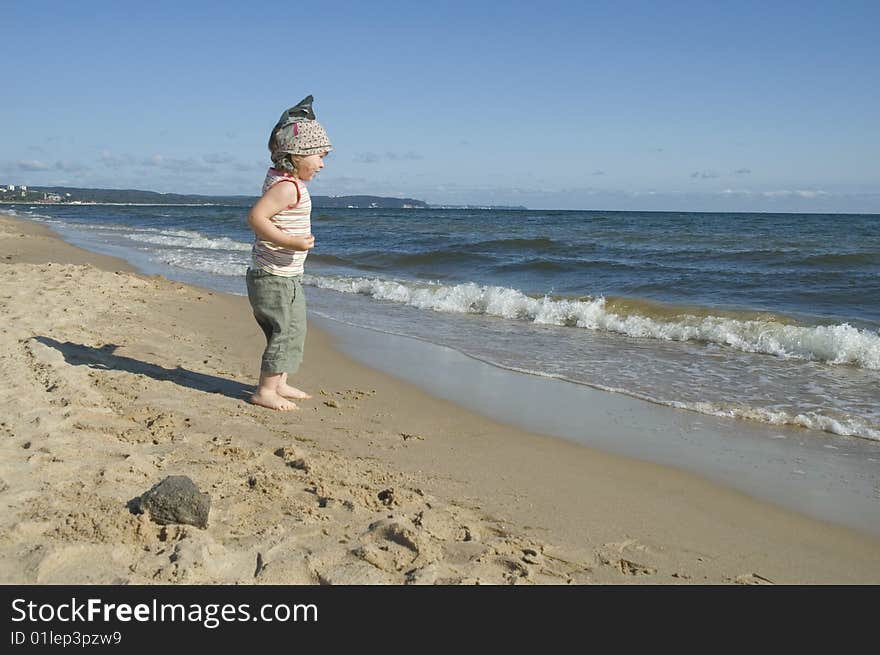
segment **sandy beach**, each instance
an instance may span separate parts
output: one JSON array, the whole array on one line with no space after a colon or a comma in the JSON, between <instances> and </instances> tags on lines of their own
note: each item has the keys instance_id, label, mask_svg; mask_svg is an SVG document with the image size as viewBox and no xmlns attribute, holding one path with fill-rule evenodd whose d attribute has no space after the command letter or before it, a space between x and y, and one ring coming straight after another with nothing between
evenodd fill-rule
<instances>
[{"instance_id":1,"label":"sandy beach","mask_svg":"<svg viewBox=\"0 0 880 655\"><path fill-rule=\"evenodd\" d=\"M0 216L0 388L0 502L0 581L9 584L113 583L364 584L499 584L880 583L880 537L796 513L686 471L592 448L555 436L530 432L491 419L349 357L336 346L332 336L310 323L305 362L294 383L315 395L295 412L273 412L248 404L264 340L245 299L138 273L124 261L76 249L39 224ZM212 498L208 528L154 524L146 514L132 515L126 503L169 475L187 475ZM651 411L639 415L645 432L652 430Z\"/></svg>"}]
</instances>

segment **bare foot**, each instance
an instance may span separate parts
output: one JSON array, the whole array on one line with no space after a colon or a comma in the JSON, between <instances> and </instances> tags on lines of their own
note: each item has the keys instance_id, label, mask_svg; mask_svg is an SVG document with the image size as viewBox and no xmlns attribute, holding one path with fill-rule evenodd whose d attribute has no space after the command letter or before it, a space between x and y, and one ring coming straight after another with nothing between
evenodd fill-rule
<instances>
[{"instance_id":1,"label":"bare foot","mask_svg":"<svg viewBox=\"0 0 880 655\"><path fill-rule=\"evenodd\" d=\"M297 405L281 396L275 392L263 389L260 389L251 396L251 400L254 404L276 410L287 411L298 409Z\"/></svg>"},{"instance_id":2,"label":"bare foot","mask_svg":"<svg viewBox=\"0 0 880 655\"><path fill-rule=\"evenodd\" d=\"M305 392L299 389L282 382L278 386L276 390L277 394L286 398L290 398L303 400L312 398L312 396Z\"/></svg>"}]
</instances>

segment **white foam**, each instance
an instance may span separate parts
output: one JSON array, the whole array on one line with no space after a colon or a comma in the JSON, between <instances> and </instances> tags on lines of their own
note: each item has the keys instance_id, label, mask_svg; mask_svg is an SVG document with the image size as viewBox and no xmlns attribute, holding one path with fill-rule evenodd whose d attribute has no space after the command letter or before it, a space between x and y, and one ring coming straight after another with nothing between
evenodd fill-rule
<instances>
[{"instance_id":1,"label":"white foam","mask_svg":"<svg viewBox=\"0 0 880 655\"><path fill-rule=\"evenodd\" d=\"M60 223L60 222L47 215L40 214L33 208L29 208L29 210L20 209L19 212L11 208L8 209L4 208L3 211L13 216L22 216L40 222Z\"/></svg>"},{"instance_id":2,"label":"white foam","mask_svg":"<svg viewBox=\"0 0 880 655\"><path fill-rule=\"evenodd\" d=\"M367 295L377 299L440 312L484 314L503 318L617 333L632 337L659 339L667 341L689 341L719 344L744 352L769 354L781 357L820 361L829 364L844 364L880 371L880 333L843 324L824 326L786 325L772 321L748 320L711 316L680 315L669 321L637 314L621 315L605 310L605 299L573 300L531 297L515 289L469 283L450 286L441 284L359 277L305 275L306 284L346 293Z\"/></svg>"},{"instance_id":3,"label":"white foam","mask_svg":"<svg viewBox=\"0 0 880 655\"><path fill-rule=\"evenodd\" d=\"M238 241L225 237L213 238L207 237L198 232L185 230L163 230L150 233L139 231L125 236L134 241L150 243L167 247L199 249L250 251L252 246L251 244Z\"/></svg>"},{"instance_id":4,"label":"white foam","mask_svg":"<svg viewBox=\"0 0 880 655\"><path fill-rule=\"evenodd\" d=\"M162 263L183 269L226 276L237 276L244 277L249 261L237 253L227 252L209 256L205 254L200 255L190 252L177 250L164 253L156 259Z\"/></svg>"},{"instance_id":5,"label":"white foam","mask_svg":"<svg viewBox=\"0 0 880 655\"><path fill-rule=\"evenodd\" d=\"M562 380L580 384L611 393L619 393L657 404L709 415L758 421L774 425L791 425L840 435L857 437L880 441L880 430L874 425L856 417L850 416L833 417L815 412L807 412L791 413L728 403L707 402L703 401L689 402L658 399L649 395L594 383L575 380L564 376L510 366L501 365L491 361L476 358L499 367L536 376ZM774 439L785 439L785 435L773 435Z\"/></svg>"},{"instance_id":6,"label":"white foam","mask_svg":"<svg viewBox=\"0 0 880 655\"><path fill-rule=\"evenodd\" d=\"M880 431L856 417L841 417L837 418L813 412L793 414L788 412L741 406L726 406L715 403L701 402L681 402L673 401L664 403L674 407L717 416L754 420L775 425L792 425L827 432L844 436L855 436L880 441Z\"/></svg>"},{"instance_id":7,"label":"white foam","mask_svg":"<svg viewBox=\"0 0 880 655\"><path fill-rule=\"evenodd\" d=\"M132 241L153 244L173 248L205 249L214 250L251 251L252 244L234 240L227 237L210 238L197 231L141 227L135 228L126 225L95 223L71 224L75 229L92 232L98 231L105 232L122 232L124 237ZM28 217L43 222L61 225L68 225L62 221L46 216L31 212L27 212Z\"/></svg>"}]
</instances>

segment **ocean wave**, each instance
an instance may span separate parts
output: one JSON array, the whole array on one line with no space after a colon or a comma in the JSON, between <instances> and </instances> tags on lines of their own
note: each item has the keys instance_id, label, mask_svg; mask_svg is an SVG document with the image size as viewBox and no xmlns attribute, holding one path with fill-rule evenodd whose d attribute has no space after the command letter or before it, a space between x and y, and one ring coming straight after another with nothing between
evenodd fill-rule
<instances>
[{"instance_id":1,"label":"ocean wave","mask_svg":"<svg viewBox=\"0 0 880 655\"><path fill-rule=\"evenodd\" d=\"M238 251L251 251L252 244L236 241L227 237L212 238L195 231L181 230L152 230L148 233L140 231L125 235L131 240L159 245L167 247L195 249L227 250Z\"/></svg>"},{"instance_id":2,"label":"ocean wave","mask_svg":"<svg viewBox=\"0 0 880 655\"><path fill-rule=\"evenodd\" d=\"M718 344L744 352L767 354L785 358L812 360L832 365L847 365L880 371L880 333L846 324L808 326L782 323L774 318L745 319L722 316L686 314L670 315L669 310L661 310L652 316L646 304L634 312L608 310L605 297L571 299L529 296L516 289L470 283L448 285L359 277L305 275L306 284L339 292L365 295L381 300L405 304L419 309L450 313L482 314L515 320L617 333L631 337Z\"/></svg>"},{"instance_id":3,"label":"ocean wave","mask_svg":"<svg viewBox=\"0 0 880 655\"><path fill-rule=\"evenodd\" d=\"M486 240L468 244L464 244L461 248L471 250L483 250L487 249L496 250L513 250L517 252L524 250L540 250L549 249L563 245L560 242L548 237L538 237L534 238L515 238Z\"/></svg>"},{"instance_id":4,"label":"ocean wave","mask_svg":"<svg viewBox=\"0 0 880 655\"><path fill-rule=\"evenodd\" d=\"M772 425L801 427L843 436L849 436L880 441L880 430L877 426L855 416L831 416L812 411L794 413L749 406L740 404L702 401L680 401L659 399L643 393L633 392L625 389L572 379L564 376L515 367L501 365L491 361L477 358L487 363L517 372L575 383L611 393L618 393L656 404L707 415L730 418L752 420Z\"/></svg>"},{"instance_id":5,"label":"ocean wave","mask_svg":"<svg viewBox=\"0 0 880 655\"><path fill-rule=\"evenodd\" d=\"M684 402L672 401L662 403L678 408L716 416L753 420L775 425L788 425L807 428L844 436L851 436L880 441L880 430L858 418L845 416L833 417L815 412L793 413L782 411L776 411L760 408L705 402Z\"/></svg>"},{"instance_id":6,"label":"ocean wave","mask_svg":"<svg viewBox=\"0 0 880 655\"><path fill-rule=\"evenodd\" d=\"M794 264L822 267L831 266L862 267L868 265L876 265L880 264L880 255L874 252L861 252L859 253L840 253L838 254L830 253L808 256L794 262Z\"/></svg>"},{"instance_id":7,"label":"ocean wave","mask_svg":"<svg viewBox=\"0 0 880 655\"><path fill-rule=\"evenodd\" d=\"M249 263L244 257L233 252L229 252L210 256L202 255L195 255L190 251L180 249L168 251L158 257L158 261L164 264L183 269L225 276L244 276Z\"/></svg>"},{"instance_id":8,"label":"ocean wave","mask_svg":"<svg viewBox=\"0 0 880 655\"><path fill-rule=\"evenodd\" d=\"M19 217L19 216L38 221L39 222L60 222L47 215L41 214L34 208L24 209L19 208L18 210L11 208L4 208L2 211L12 216Z\"/></svg>"},{"instance_id":9,"label":"ocean wave","mask_svg":"<svg viewBox=\"0 0 880 655\"><path fill-rule=\"evenodd\" d=\"M335 255L314 253L310 252L308 258L309 264L319 263L327 265L344 266L352 267L356 265L349 260Z\"/></svg>"},{"instance_id":10,"label":"ocean wave","mask_svg":"<svg viewBox=\"0 0 880 655\"><path fill-rule=\"evenodd\" d=\"M448 264L456 264L461 265L469 263L478 263L485 260L484 256L463 252L457 250L439 250L430 252L401 254L397 253L384 253L372 259L376 263L384 261L391 265L404 267L409 266Z\"/></svg>"},{"instance_id":11,"label":"ocean wave","mask_svg":"<svg viewBox=\"0 0 880 655\"><path fill-rule=\"evenodd\" d=\"M509 272L529 272L533 271L546 273L551 272L567 272L584 268L580 262L570 262L540 258L533 258L522 261L494 266L492 270L496 272L508 273Z\"/></svg>"}]
</instances>

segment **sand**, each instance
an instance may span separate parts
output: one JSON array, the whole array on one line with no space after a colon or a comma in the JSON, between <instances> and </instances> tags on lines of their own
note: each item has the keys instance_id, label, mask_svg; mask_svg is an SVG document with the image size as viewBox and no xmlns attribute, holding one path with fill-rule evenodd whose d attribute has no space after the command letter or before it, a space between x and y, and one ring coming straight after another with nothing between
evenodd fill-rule
<instances>
[{"instance_id":1,"label":"sand","mask_svg":"<svg viewBox=\"0 0 880 655\"><path fill-rule=\"evenodd\" d=\"M134 272L125 262L76 249L39 224L0 217L0 504L0 582L9 584L166 583L312 584L873 583L880 581L880 539L804 516L676 469L603 452L579 444L498 423L357 362L339 352L329 335L310 325L305 362L294 383L315 395L296 412L273 412L246 403L257 373L262 337L245 299ZM208 526L160 525L129 511L127 503L169 475L187 475L212 498Z\"/></svg>"}]
</instances>

